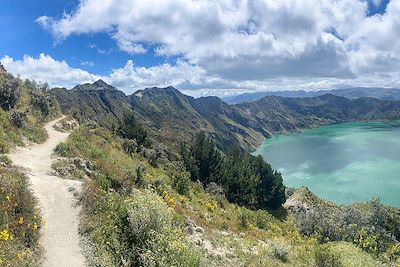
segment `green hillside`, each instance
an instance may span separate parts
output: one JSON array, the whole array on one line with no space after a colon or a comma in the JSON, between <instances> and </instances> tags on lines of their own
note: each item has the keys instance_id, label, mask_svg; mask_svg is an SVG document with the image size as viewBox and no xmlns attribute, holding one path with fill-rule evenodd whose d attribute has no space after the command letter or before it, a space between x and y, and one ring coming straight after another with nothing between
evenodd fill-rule
<instances>
[{"instance_id":1,"label":"green hillside","mask_svg":"<svg viewBox=\"0 0 400 267\"><path fill-rule=\"evenodd\" d=\"M121 119L125 107L132 109L146 128L153 139L175 147L183 140L189 141L200 130L206 132L216 143L218 147L225 151L231 146L237 144L247 151L253 151L260 145L264 138L279 133L285 133L299 131L327 124L358 120L400 119L400 101L377 100L373 98L347 99L339 96L325 95L309 98L287 98L272 96L268 96L254 102L250 102L234 105L229 105L216 97L209 97L195 98L184 95L173 87L163 88L150 88L138 91L129 97L114 88L91 86L87 85L77 90L54 89L50 92L57 98L64 113L71 114L81 122L94 121L109 128Z\"/></svg>"}]
</instances>

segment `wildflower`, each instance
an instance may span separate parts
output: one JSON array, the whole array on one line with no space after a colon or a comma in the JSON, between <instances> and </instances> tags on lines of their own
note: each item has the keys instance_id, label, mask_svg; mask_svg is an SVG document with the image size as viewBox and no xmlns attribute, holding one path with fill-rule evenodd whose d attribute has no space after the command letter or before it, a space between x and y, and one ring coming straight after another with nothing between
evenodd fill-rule
<instances>
[{"instance_id":1,"label":"wildflower","mask_svg":"<svg viewBox=\"0 0 400 267\"><path fill-rule=\"evenodd\" d=\"M20 217L18 222L20 225L24 224L24 218L22 217Z\"/></svg>"},{"instance_id":2,"label":"wildflower","mask_svg":"<svg viewBox=\"0 0 400 267\"><path fill-rule=\"evenodd\" d=\"M36 230L38 229L38 226L35 222L33 225L33 229Z\"/></svg>"},{"instance_id":3,"label":"wildflower","mask_svg":"<svg viewBox=\"0 0 400 267\"><path fill-rule=\"evenodd\" d=\"M0 232L0 240L2 240L7 241L11 239L11 240L13 239L12 235L7 231L9 230L4 230Z\"/></svg>"},{"instance_id":4,"label":"wildflower","mask_svg":"<svg viewBox=\"0 0 400 267\"><path fill-rule=\"evenodd\" d=\"M11 201L11 199L9 195L8 194L5 198L9 201Z\"/></svg>"}]
</instances>

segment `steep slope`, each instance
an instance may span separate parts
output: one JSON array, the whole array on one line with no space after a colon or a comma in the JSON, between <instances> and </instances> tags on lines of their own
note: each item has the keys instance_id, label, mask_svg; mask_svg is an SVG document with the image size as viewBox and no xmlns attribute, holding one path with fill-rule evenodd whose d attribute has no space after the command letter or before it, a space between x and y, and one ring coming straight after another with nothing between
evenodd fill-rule
<instances>
[{"instance_id":1,"label":"steep slope","mask_svg":"<svg viewBox=\"0 0 400 267\"><path fill-rule=\"evenodd\" d=\"M60 104L61 110L65 113L73 115L79 122L83 123L91 121L95 121L102 126L111 127L116 120L120 119L125 109L129 109L130 107L127 96L122 92L106 84L100 80L92 84L79 85L70 90L63 88L55 88L50 91L50 94L54 96Z\"/></svg>"},{"instance_id":2,"label":"steep slope","mask_svg":"<svg viewBox=\"0 0 400 267\"><path fill-rule=\"evenodd\" d=\"M82 122L93 120L109 128L120 118L126 108L131 108L139 119L149 131L150 136L159 142L177 147L181 141L190 141L195 132L204 131L216 141L218 146L224 150L233 145L238 145L249 152L259 146L263 139L277 133L284 133L303 130L327 124L358 120L400 119L400 102L380 100L372 98L349 99L332 95L325 95L308 98L288 98L273 96L268 96L256 101L233 105L229 105L216 97L205 97L196 99L185 95L173 87L161 88L149 88L141 90L130 96L126 96L121 92L112 87L108 87L101 82L97 84L78 86L70 91L63 89L53 89L52 92L60 103L62 110L72 115Z\"/></svg>"}]
</instances>

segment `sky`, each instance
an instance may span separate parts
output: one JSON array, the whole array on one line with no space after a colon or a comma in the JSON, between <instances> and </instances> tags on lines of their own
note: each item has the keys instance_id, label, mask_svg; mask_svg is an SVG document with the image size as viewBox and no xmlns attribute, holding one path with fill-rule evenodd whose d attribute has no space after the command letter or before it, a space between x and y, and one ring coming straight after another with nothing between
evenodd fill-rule
<instances>
[{"instance_id":1,"label":"sky","mask_svg":"<svg viewBox=\"0 0 400 267\"><path fill-rule=\"evenodd\" d=\"M313 90L362 86L367 87L400 87L400 0L182 0L0 0L0 61L9 72L22 77L48 83L53 87L71 88L77 84L103 79L128 94L142 88L174 86L187 94L195 96L214 95L222 96L257 91L298 90Z\"/></svg>"}]
</instances>

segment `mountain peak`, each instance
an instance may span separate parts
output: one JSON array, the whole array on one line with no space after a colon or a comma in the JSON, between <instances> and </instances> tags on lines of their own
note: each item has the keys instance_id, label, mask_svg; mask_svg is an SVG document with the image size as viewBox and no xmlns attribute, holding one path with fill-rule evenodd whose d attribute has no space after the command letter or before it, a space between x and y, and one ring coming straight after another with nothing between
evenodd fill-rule
<instances>
[{"instance_id":1,"label":"mountain peak","mask_svg":"<svg viewBox=\"0 0 400 267\"><path fill-rule=\"evenodd\" d=\"M116 88L108 84L104 81L101 79L100 79L93 83L88 83L80 85L75 86L72 90L77 91L97 90L117 90Z\"/></svg>"}]
</instances>

